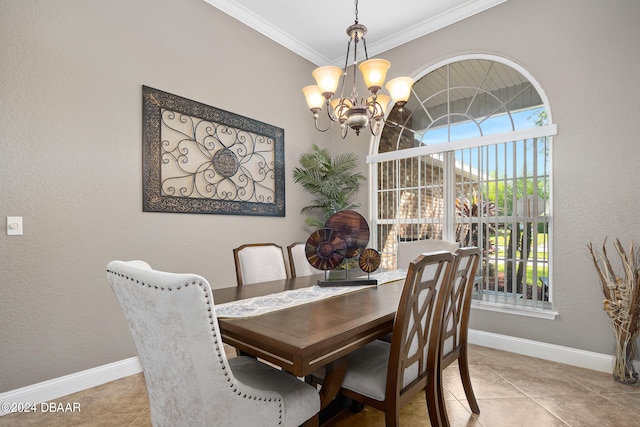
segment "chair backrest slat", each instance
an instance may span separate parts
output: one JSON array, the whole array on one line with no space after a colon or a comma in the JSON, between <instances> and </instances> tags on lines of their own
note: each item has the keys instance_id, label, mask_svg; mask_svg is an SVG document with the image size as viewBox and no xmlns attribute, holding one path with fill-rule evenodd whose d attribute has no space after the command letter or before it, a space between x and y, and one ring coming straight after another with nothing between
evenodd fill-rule
<instances>
[{"instance_id":1,"label":"chair backrest slat","mask_svg":"<svg viewBox=\"0 0 640 427\"><path fill-rule=\"evenodd\" d=\"M449 290L449 295L445 303L443 319L443 330L441 338L441 349L444 368L457 358L461 345L466 345L472 292L480 256L480 250L476 247L465 247L457 250L451 276L452 285Z\"/></svg>"}]
</instances>

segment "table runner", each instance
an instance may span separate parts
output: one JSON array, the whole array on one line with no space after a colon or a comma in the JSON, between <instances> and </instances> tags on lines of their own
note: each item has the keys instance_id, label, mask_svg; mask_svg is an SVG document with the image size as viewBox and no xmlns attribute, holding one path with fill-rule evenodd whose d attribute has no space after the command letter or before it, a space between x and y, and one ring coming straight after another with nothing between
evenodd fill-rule
<instances>
[{"instance_id":1,"label":"table runner","mask_svg":"<svg viewBox=\"0 0 640 427\"><path fill-rule=\"evenodd\" d=\"M215 305L216 317L234 318L251 317L331 297L355 291L373 286L374 285L356 286L339 286L323 287L315 285L311 287L289 290L273 294L240 300L222 304ZM378 280L378 285L380 285L405 278L407 273L405 269L401 269L358 277L359 278L368 278Z\"/></svg>"}]
</instances>

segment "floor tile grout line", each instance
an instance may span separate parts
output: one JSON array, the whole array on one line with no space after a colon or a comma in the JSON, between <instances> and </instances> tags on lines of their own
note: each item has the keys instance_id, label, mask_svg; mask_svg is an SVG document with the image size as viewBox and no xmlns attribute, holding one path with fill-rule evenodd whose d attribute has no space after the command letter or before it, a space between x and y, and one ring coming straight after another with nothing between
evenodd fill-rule
<instances>
[{"instance_id":1,"label":"floor tile grout line","mask_svg":"<svg viewBox=\"0 0 640 427\"><path fill-rule=\"evenodd\" d=\"M610 398L611 395L614 394L622 395L631 394L629 393L602 393L598 395L620 407L624 410L630 411L634 414L638 416L640 416L640 411L634 411L633 409L621 404L617 401Z\"/></svg>"},{"instance_id":2,"label":"floor tile grout line","mask_svg":"<svg viewBox=\"0 0 640 427\"><path fill-rule=\"evenodd\" d=\"M543 397L537 397L539 398L532 397L530 398L533 402L544 410L556 419L563 423L564 424L569 427L574 427L568 422L561 418L559 414L557 414L543 405L542 403L538 401L538 399L543 398L553 398L553 396L545 396Z\"/></svg>"},{"instance_id":3,"label":"floor tile grout line","mask_svg":"<svg viewBox=\"0 0 640 427\"><path fill-rule=\"evenodd\" d=\"M493 369L488 365L476 364L476 366L481 366L490 370L508 384L523 394L523 396L507 397L504 399L519 398L525 398L539 407L550 415L564 424L568 427L573 427L557 415L539 403L536 399L514 384L494 369ZM464 402L448 389L447 390L467 411L468 401L465 396ZM472 417L479 423L481 427L484 427L483 423L476 414L469 410L468 411ZM486 398L486 400L490 399L497 400L503 399L504 398ZM476 395L476 399L481 400L485 400L485 399L479 399Z\"/></svg>"},{"instance_id":4,"label":"floor tile grout line","mask_svg":"<svg viewBox=\"0 0 640 427\"><path fill-rule=\"evenodd\" d=\"M558 420L569 427L574 427L556 414L548 409L537 400L535 396L533 396L528 393L523 389L507 379L507 378L495 369L492 368L486 364L487 368L488 368L502 379L520 392L528 399L546 412L551 416ZM554 397L552 396L544 396L547 397ZM537 397L540 398L540 396Z\"/></svg>"}]
</instances>

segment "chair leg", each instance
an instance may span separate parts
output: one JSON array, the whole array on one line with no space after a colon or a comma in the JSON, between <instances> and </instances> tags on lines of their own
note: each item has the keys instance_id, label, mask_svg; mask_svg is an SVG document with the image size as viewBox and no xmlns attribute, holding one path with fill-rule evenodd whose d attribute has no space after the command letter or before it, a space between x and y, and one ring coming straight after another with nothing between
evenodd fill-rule
<instances>
[{"instance_id":1,"label":"chair leg","mask_svg":"<svg viewBox=\"0 0 640 427\"><path fill-rule=\"evenodd\" d=\"M466 345L461 348L460 356L458 360L459 369L462 382L467 400L469 405L471 409L474 414L479 414L480 410L472 387L470 375L469 370L467 352L467 347Z\"/></svg>"},{"instance_id":2,"label":"chair leg","mask_svg":"<svg viewBox=\"0 0 640 427\"><path fill-rule=\"evenodd\" d=\"M442 418L441 411L439 405L439 401L444 399L441 387L440 375L436 372L432 378L430 378L426 388L425 389L425 395L430 424L433 427L449 427L448 420Z\"/></svg>"},{"instance_id":3,"label":"chair leg","mask_svg":"<svg viewBox=\"0 0 640 427\"><path fill-rule=\"evenodd\" d=\"M386 410L385 413L385 427L396 427L400 425L399 415L400 415L398 408L393 409L392 407L390 410Z\"/></svg>"}]
</instances>

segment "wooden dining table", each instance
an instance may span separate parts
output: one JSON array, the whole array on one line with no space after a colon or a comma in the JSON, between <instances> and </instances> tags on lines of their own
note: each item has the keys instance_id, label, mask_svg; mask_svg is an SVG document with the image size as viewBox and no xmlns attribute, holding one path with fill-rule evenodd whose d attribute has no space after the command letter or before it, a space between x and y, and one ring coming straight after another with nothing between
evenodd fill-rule
<instances>
[{"instance_id":1,"label":"wooden dining table","mask_svg":"<svg viewBox=\"0 0 640 427\"><path fill-rule=\"evenodd\" d=\"M341 385L345 372L347 354L391 332L404 280L397 281L357 290L347 293L251 317L218 319L223 341L244 353L258 357L278 366L296 376L305 377L321 367L325 367L325 375L320 391L321 407L326 408L336 395ZM324 275L314 275L213 290L214 304L219 304L311 286L324 279Z\"/></svg>"}]
</instances>

